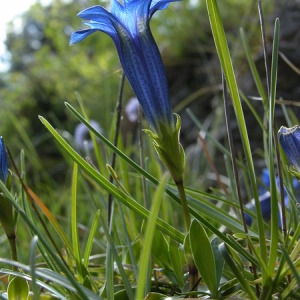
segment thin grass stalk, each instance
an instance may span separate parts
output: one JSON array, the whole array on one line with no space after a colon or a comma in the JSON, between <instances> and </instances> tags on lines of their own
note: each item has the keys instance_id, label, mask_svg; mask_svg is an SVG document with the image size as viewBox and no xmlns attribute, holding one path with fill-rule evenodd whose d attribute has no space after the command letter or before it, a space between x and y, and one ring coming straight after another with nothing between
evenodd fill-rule
<instances>
[{"instance_id":1,"label":"thin grass stalk","mask_svg":"<svg viewBox=\"0 0 300 300\"><path fill-rule=\"evenodd\" d=\"M195 124L200 130L204 131L206 136L212 141L215 147L225 155L229 157L230 157L230 151L221 144L205 127L196 117L194 113L189 109L186 109L186 112ZM237 159L236 161L237 165L241 168L245 168L244 164L243 164L241 159Z\"/></svg>"},{"instance_id":2,"label":"thin grass stalk","mask_svg":"<svg viewBox=\"0 0 300 300\"><path fill-rule=\"evenodd\" d=\"M267 94L266 94L256 66L254 61L251 55L250 48L246 38L244 30L241 27L240 32L242 42L246 56L252 75L253 81L254 79L255 84L263 103L264 108L267 109L268 105L268 98ZM245 98L247 97L242 97Z\"/></svg>"},{"instance_id":3,"label":"thin grass stalk","mask_svg":"<svg viewBox=\"0 0 300 300\"><path fill-rule=\"evenodd\" d=\"M208 163L209 165L216 177L216 180L219 186L223 191L225 195L228 195L228 193L227 189L225 185L222 181L220 177L220 175L212 159L208 149L206 145L205 141L201 134L201 132L198 132L198 138L201 143L202 147Z\"/></svg>"},{"instance_id":4,"label":"thin grass stalk","mask_svg":"<svg viewBox=\"0 0 300 300\"><path fill-rule=\"evenodd\" d=\"M71 207L71 222L72 242L73 248L76 264L78 275L78 279L80 283L83 283L84 277L83 279L82 265L80 253L80 249L78 233L77 218L77 187L78 169L78 165L74 162L72 181L72 189L71 202L72 200Z\"/></svg>"},{"instance_id":5,"label":"thin grass stalk","mask_svg":"<svg viewBox=\"0 0 300 300\"><path fill-rule=\"evenodd\" d=\"M106 291L109 299L114 299L114 271L113 273L114 265L114 259L112 251L111 252L112 244L107 241L106 262ZM123 71L120 80L119 89L116 107L116 123L113 142L114 146L117 147L119 136L121 120L122 110L122 101L124 84L125 80L125 75ZM114 212L113 197L112 193L108 193L108 214L107 218L108 220L108 230L110 235L113 236L113 222ZM114 170L116 161L116 152L112 152L111 165ZM110 173L109 182L113 184L114 178Z\"/></svg>"},{"instance_id":6,"label":"thin grass stalk","mask_svg":"<svg viewBox=\"0 0 300 300\"><path fill-rule=\"evenodd\" d=\"M270 93L270 88L269 69L269 64L268 57L267 53L268 53L267 45L266 40L267 42L265 31L265 25L264 20L262 7L261 2L261 0L258 0L257 3L261 29L261 33L263 49L264 56L265 70L266 74L267 92L268 96Z\"/></svg>"},{"instance_id":7,"label":"thin grass stalk","mask_svg":"<svg viewBox=\"0 0 300 300\"><path fill-rule=\"evenodd\" d=\"M245 219L244 206L241 194L241 190L239 180L239 175L237 166L236 161L236 156L235 149L233 141L232 132L232 128L230 120L229 112L228 97L226 81L223 72L222 74L223 92L224 108L225 118L227 130L229 146L231 157L233 173L235 184L236 193L239 204L240 212L241 216L247 243L248 250L251 256L253 254L250 245L250 243L247 224ZM256 266L252 263L251 270L255 280L257 277L257 273ZM256 296L259 297L260 292L258 283L256 286Z\"/></svg>"},{"instance_id":8,"label":"thin grass stalk","mask_svg":"<svg viewBox=\"0 0 300 300\"><path fill-rule=\"evenodd\" d=\"M118 95L118 98L116 106L116 113L117 111L115 130L113 144L117 147L119 136L121 123L122 111L122 104L123 92L125 80L125 75L123 71L120 80ZM111 216L112 218L112 211L113 199L112 194L108 194L108 225L112 221ZM111 166L114 170L115 169L116 159L116 154L114 151L112 154L111 162ZM112 184L113 182L113 177L111 174L109 180Z\"/></svg>"},{"instance_id":9,"label":"thin grass stalk","mask_svg":"<svg viewBox=\"0 0 300 300\"><path fill-rule=\"evenodd\" d=\"M245 218L244 211L244 207L241 194L241 189L240 187L238 169L236 163L236 157L232 134L232 128L230 120L229 112L228 97L226 81L224 77L224 74L222 74L223 88L223 89L224 111L228 137L229 146L231 157L233 171L234 181L235 179L236 194L238 199L240 210L242 220L245 234L248 235L248 229Z\"/></svg>"},{"instance_id":10,"label":"thin grass stalk","mask_svg":"<svg viewBox=\"0 0 300 300\"><path fill-rule=\"evenodd\" d=\"M114 253L113 239L112 236L113 232L112 228L113 226L113 222L109 221L109 228L105 229L104 224L104 222L101 222L101 218L100 216L100 221L102 224L106 235L107 243L106 250L105 279L106 277L105 287L107 298L108 299L114 299L114 254L115 254L117 260L117 254L116 252ZM111 206L110 217L112 221L114 214L114 205Z\"/></svg>"},{"instance_id":11,"label":"thin grass stalk","mask_svg":"<svg viewBox=\"0 0 300 300\"><path fill-rule=\"evenodd\" d=\"M279 181L280 196L281 214L281 218L282 232L284 240L287 241L287 226L286 213L286 209L284 199L284 189L282 171L281 163L279 145L278 140L278 136L277 134L276 129L273 125L273 133L274 145L276 157L278 173ZM278 51L278 39L279 37L275 37L277 45L274 45L274 47L277 47L276 52ZM279 28L277 30L275 27L274 35L278 35L279 36ZM276 55L276 53L273 52L273 55ZM276 79L277 77L277 72L276 73ZM277 24L277 20L276 23L274 24ZM278 33L275 32L278 31ZM276 97L276 95L273 96ZM277 60L276 63L277 65ZM279 26L279 22L278 25ZM277 70L277 66L276 69Z\"/></svg>"},{"instance_id":12,"label":"thin grass stalk","mask_svg":"<svg viewBox=\"0 0 300 300\"><path fill-rule=\"evenodd\" d=\"M130 239L126 224L126 222L124 216L125 215L124 212L122 205L119 201L118 203L120 212L121 220L124 231L126 241L132 265L133 271L134 274L137 279L138 275L138 269L136 261Z\"/></svg>"},{"instance_id":13,"label":"thin grass stalk","mask_svg":"<svg viewBox=\"0 0 300 300\"><path fill-rule=\"evenodd\" d=\"M179 196L183 213L184 221L185 225L186 233L189 233L191 224L191 220L189 207L188 204L185 190L183 180L182 178L180 181L175 181ZM199 273L193 258L188 262L189 281L189 285L190 291L196 291L199 283L198 274Z\"/></svg>"},{"instance_id":14,"label":"thin grass stalk","mask_svg":"<svg viewBox=\"0 0 300 300\"><path fill-rule=\"evenodd\" d=\"M145 163L144 146L142 132L143 134L142 127L142 112L139 104L138 109L138 132L139 144L140 158L140 162L141 168L145 169ZM142 184L143 194L144 204L145 208L149 209L150 205L148 197L147 190L146 180L145 176L142 176Z\"/></svg>"},{"instance_id":15,"label":"thin grass stalk","mask_svg":"<svg viewBox=\"0 0 300 300\"><path fill-rule=\"evenodd\" d=\"M288 242L287 229L286 208L284 198L285 198L284 193L284 189L282 171L280 154L277 134L273 131L274 144L276 156L278 174L279 182L280 197L281 213L281 220L283 239ZM275 127L274 130L275 132Z\"/></svg>"},{"instance_id":16,"label":"thin grass stalk","mask_svg":"<svg viewBox=\"0 0 300 300\"><path fill-rule=\"evenodd\" d=\"M125 216L122 205L119 201L115 201L118 205L120 212L119 214L121 218L122 228L124 229L125 239L127 244L128 250L132 264L134 273L137 279L138 275L138 271L136 262L128 231L127 229L127 225L124 216ZM118 179L116 172L114 171L110 165L107 165L107 167L111 175L113 176L114 180L120 189L121 190L126 194L129 196L131 196L130 195Z\"/></svg>"},{"instance_id":17,"label":"thin grass stalk","mask_svg":"<svg viewBox=\"0 0 300 300\"><path fill-rule=\"evenodd\" d=\"M274 123L273 125L275 106L276 91L277 77L278 49L279 39L279 21L280 20L276 19L275 24L273 45L272 58L271 73L270 90L269 121L269 163L270 181L271 203L271 243L269 263L269 270L271 275L274 270L276 262L278 246L278 207L277 190L275 170L274 161L274 142L273 138L274 134Z\"/></svg>"},{"instance_id":18,"label":"thin grass stalk","mask_svg":"<svg viewBox=\"0 0 300 300\"><path fill-rule=\"evenodd\" d=\"M262 211L260 205L256 177L250 144L249 140L243 111L233 68L226 38L219 11L216 0L206 0L207 7L212 31L216 47L221 64L231 96L232 101L238 123L241 138L248 168L248 175L250 179L252 191L255 202L256 211L258 218L258 226L261 256L265 261L267 258L267 250Z\"/></svg>"},{"instance_id":19,"label":"thin grass stalk","mask_svg":"<svg viewBox=\"0 0 300 300\"><path fill-rule=\"evenodd\" d=\"M86 245L84 254L83 263L84 267L87 269L92 248L95 235L98 229L98 226L100 214L100 210L98 209L95 214L90 230Z\"/></svg>"},{"instance_id":20,"label":"thin grass stalk","mask_svg":"<svg viewBox=\"0 0 300 300\"><path fill-rule=\"evenodd\" d=\"M263 123L263 122L260 118L260 117L255 109L247 97L241 92L240 93L243 100L251 111L257 122L264 134L268 133L267 132L266 128Z\"/></svg>"}]
</instances>

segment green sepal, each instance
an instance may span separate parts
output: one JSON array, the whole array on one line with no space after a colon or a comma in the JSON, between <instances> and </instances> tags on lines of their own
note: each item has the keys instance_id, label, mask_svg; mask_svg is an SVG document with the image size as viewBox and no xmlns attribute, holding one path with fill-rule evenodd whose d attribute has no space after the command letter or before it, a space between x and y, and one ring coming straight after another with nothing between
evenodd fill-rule
<instances>
[{"instance_id":1,"label":"green sepal","mask_svg":"<svg viewBox=\"0 0 300 300\"><path fill-rule=\"evenodd\" d=\"M185 163L185 154L182 146L179 141L179 137L181 125L181 120L178 114L174 114L177 118L175 127L161 123L158 132L154 132L150 130L144 130L153 140L153 144L158 155L160 159L169 171L174 181L178 182L182 181Z\"/></svg>"}]
</instances>

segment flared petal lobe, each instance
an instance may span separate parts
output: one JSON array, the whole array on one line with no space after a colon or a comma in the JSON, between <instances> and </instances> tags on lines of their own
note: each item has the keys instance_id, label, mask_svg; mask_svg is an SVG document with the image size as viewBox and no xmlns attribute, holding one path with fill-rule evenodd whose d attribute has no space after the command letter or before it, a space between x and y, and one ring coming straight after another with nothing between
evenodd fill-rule
<instances>
[{"instance_id":1,"label":"flared petal lobe","mask_svg":"<svg viewBox=\"0 0 300 300\"><path fill-rule=\"evenodd\" d=\"M110 13L103 6L95 6L87 9L79 13L78 16L89 21L85 23L90 29L74 32L71 37L70 44L77 43L92 33L97 30L101 31L109 35L113 40L116 46L121 64L125 74L133 90L141 105L143 111L148 121L155 131L159 132L161 124L168 127L174 127L173 115L169 97L166 76L162 60L157 46L150 30L149 23L151 16L158 10L166 8L169 3L178 0L124 0L122 4L116 0L113 0Z\"/></svg>"},{"instance_id":2,"label":"flared petal lobe","mask_svg":"<svg viewBox=\"0 0 300 300\"><path fill-rule=\"evenodd\" d=\"M295 167L298 172L300 172L300 126L296 125L296 126L289 128L282 126L279 130L278 135L279 141L291 164Z\"/></svg>"},{"instance_id":3,"label":"flared petal lobe","mask_svg":"<svg viewBox=\"0 0 300 300\"><path fill-rule=\"evenodd\" d=\"M6 151L4 142L2 137L0 137L0 180L4 182L5 183L7 179L8 175L8 167Z\"/></svg>"}]
</instances>

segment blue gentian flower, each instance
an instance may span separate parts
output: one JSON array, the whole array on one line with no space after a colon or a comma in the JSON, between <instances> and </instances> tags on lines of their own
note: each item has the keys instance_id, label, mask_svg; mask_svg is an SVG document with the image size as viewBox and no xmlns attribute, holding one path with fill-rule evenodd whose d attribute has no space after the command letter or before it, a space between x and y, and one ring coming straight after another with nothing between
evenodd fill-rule
<instances>
[{"instance_id":1,"label":"blue gentian flower","mask_svg":"<svg viewBox=\"0 0 300 300\"><path fill-rule=\"evenodd\" d=\"M266 191L266 192L260 195L259 198L260 203L261 207L262 214L265 221L267 221L270 219L271 213L271 195L269 191ZM245 207L251 211L255 211L255 202L253 198L249 203L247 203ZM249 214L245 212L244 214L246 223L249 227L252 223L252 218Z\"/></svg>"},{"instance_id":2,"label":"blue gentian flower","mask_svg":"<svg viewBox=\"0 0 300 300\"><path fill-rule=\"evenodd\" d=\"M165 72L160 54L151 32L149 24L152 15L158 10L162 10L166 8L170 2L180 1L178 0L123 0L122 3L116 0L112 0L110 12L101 6L93 6L82 11L77 15L81 18L89 21L83 23L90 27L84 30L74 32L71 36L70 40L70 44L74 44L79 42L96 31L101 31L109 35L115 44L123 70L133 90L141 105L143 111L154 132L160 133L161 125L174 128L174 122L169 96Z\"/></svg>"},{"instance_id":3,"label":"blue gentian flower","mask_svg":"<svg viewBox=\"0 0 300 300\"><path fill-rule=\"evenodd\" d=\"M2 137L0 137L0 180L6 183L6 182L8 175L8 165L7 161L6 150L4 142Z\"/></svg>"},{"instance_id":4,"label":"blue gentian flower","mask_svg":"<svg viewBox=\"0 0 300 300\"><path fill-rule=\"evenodd\" d=\"M268 189L270 188L270 174L268 169L264 168L262 172L262 181L263 185L259 190L259 199L261 207L262 214L265 221L269 221L271 217L271 194ZM255 202L253 198L249 203L246 204L246 208L252 211L256 210L255 209ZM247 225L250 226L252 223L252 218L249 214L245 212L244 214ZM290 206L289 205L289 197L287 192L284 188L284 202L286 207ZM299 184L298 180L294 179L293 181L293 185L295 189L299 189ZM279 190L280 186L279 179L278 175L276 178L277 189ZM281 213L279 213L279 227L281 228L282 221L281 220ZM281 211L281 207L279 204L279 211Z\"/></svg>"},{"instance_id":5,"label":"blue gentian flower","mask_svg":"<svg viewBox=\"0 0 300 300\"><path fill-rule=\"evenodd\" d=\"M285 127L283 126L279 129L278 136L279 141L290 162L295 168L298 173L300 173L300 126L297 125L290 128Z\"/></svg>"}]
</instances>

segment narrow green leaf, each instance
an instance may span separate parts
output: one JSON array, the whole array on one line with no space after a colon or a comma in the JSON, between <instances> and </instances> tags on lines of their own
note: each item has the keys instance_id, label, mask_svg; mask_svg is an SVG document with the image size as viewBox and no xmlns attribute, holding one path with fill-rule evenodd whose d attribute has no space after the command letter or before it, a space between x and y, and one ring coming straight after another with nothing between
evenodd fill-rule
<instances>
[{"instance_id":1,"label":"narrow green leaf","mask_svg":"<svg viewBox=\"0 0 300 300\"><path fill-rule=\"evenodd\" d=\"M31 280L31 287L33 294L33 300L39 300L39 292L37 284L37 280L35 271L36 267L35 263L36 259L36 249L38 240L38 236L34 236L31 242L30 247L30 258Z\"/></svg>"},{"instance_id":2,"label":"narrow green leaf","mask_svg":"<svg viewBox=\"0 0 300 300\"><path fill-rule=\"evenodd\" d=\"M169 257L169 253L168 249L169 249L168 243L161 231L155 230L153 238L152 248L152 252L151 253L155 262L157 262L161 267L171 269L171 263Z\"/></svg>"},{"instance_id":3,"label":"narrow green leaf","mask_svg":"<svg viewBox=\"0 0 300 300\"><path fill-rule=\"evenodd\" d=\"M291 259L291 258L288 253L284 247L281 247L281 250L286 261L293 275L296 280L299 287L300 287L300 280L299 269L300 263L298 263L298 270L296 267L296 263L294 263Z\"/></svg>"},{"instance_id":4,"label":"narrow green leaf","mask_svg":"<svg viewBox=\"0 0 300 300\"><path fill-rule=\"evenodd\" d=\"M219 245L219 249L225 260L228 265L234 274L236 278L240 283L245 292L248 294L249 298L249 299L256 300L257 300L257 298L253 290L249 285L247 281L244 277L244 275L234 261L230 252L228 248L225 243L223 243Z\"/></svg>"},{"instance_id":5,"label":"narrow green leaf","mask_svg":"<svg viewBox=\"0 0 300 300\"><path fill-rule=\"evenodd\" d=\"M157 222L159 212L164 193L165 187L167 183L168 177L164 176L162 179L160 184L154 195L152 204L151 211L149 218L147 222L145 233L142 244L142 249L140 259L139 274L137 282L137 288L135 298L136 300L145 299L145 291L146 281L148 276L149 270L149 263L150 261L152 244Z\"/></svg>"},{"instance_id":6,"label":"narrow green leaf","mask_svg":"<svg viewBox=\"0 0 300 300\"><path fill-rule=\"evenodd\" d=\"M279 19L276 19L275 23L273 44L271 69L270 88L269 123L269 162L270 182L271 204L271 243L269 261L269 273L272 274L275 268L277 258L278 242L278 203L276 177L275 171L274 154L274 148L278 146L274 143L273 139L273 135L274 125L273 125L275 106L277 78L278 52L279 40Z\"/></svg>"},{"instance_id":7,"label":"narrow green leaf","mask_svg":"<svg viewBox=\"0 0 300 300\"><path fill-rule=\"evenodd\" d=\"M240 31L241 36L243 45L247 59L252 75L252 77L254 80L255 84L260 96L261 96L264 107L267 108L268 106L267 100L267 96L266 94L261 80L257 69L254 61L251 55L250 48L247 41L243 28L241 28Z\"/></svg>"},{"instance_id":8,"label":"narrow green leaf","mask_svg":"<svg viewBox=\"0 0 300 300\"><path fill-rule=\"evenodd\" d=\"M184 284L183 271L183 267L185 264L183 253L183 252L179 247L178 242L177 244L174 240L170 240L169 245L169 255L172 266L178 283L179 287L182 288Z\"/></svg>"},{"instance_id":9,"label":"narrow green leaf","mask_svg":"<svg viewBox=\"0 0 300 300\"><path fill-rule=\"evenodd\" d=\"M230 93L235 113L238 123L240 134L247 163L249 176L256 209L258 224L261 254L262 257L265 261L267 258L267 252L265 238L264 225L262 213L260 205L255 173L251 149L250 145L244 116L236 80L228 47L225 34L216 0L206 0L206 4L213 36L220 61Z\"/></svg>"},{"instance_id":10,"label":"narrow green leaf","mask_svg":"<svg viewBox=\"0 0 300 300\"><path fill-rule=\"evenodd\" d=\"M193 219L190 229L190 242L192 254L196 265L204 281L212 295L214 298L217 294L217 281L215 260L210 241L204 229L201 224L197 221Z\"/></svg>"},{"instance_id":11,"label":"narrow green leaf","mask_svg":"<svg viewBox=\"0 0 300 300\"><path fill-rule=\"evenodd\" d=\"M80 283L83 283L84 278L81 266L81 262L80 249L78 234L77 219L77 185L78 169L78 165L74 162L72 181L72 193L71 197L72 201L71 212L71 218L72 238L72 242L74 254L74 256L76 263L78 274L78 278Z\"/></svg>"},{"instance_id":12,"label":"narrow green leaf","mask_svg":"<svg viewBox=\"0 0 300 300\"><path fill-rule=\"evenodd\" d=\"M87 242L85 249L83 263L85 268L87 269L88 267L89 259L93 244L94 237L98 229L98 226L100 214L100 210L97 210L91 226Z\"/></svg>"},{"instance_id":13,"label":"narrow green leaf","mask_svg":"<svg viewBox=\"0 0 300 300\"><path fill-rule=\"evenodd\" d=\"M217 288L219 288L220 281L221 279L225 261L219 250L218 246L219 246L221 242L219 238L218 237L214 237L211 242L211 245L214 256L214 259L216 267L216 278Z\"/></svg>"}]
</instances>

